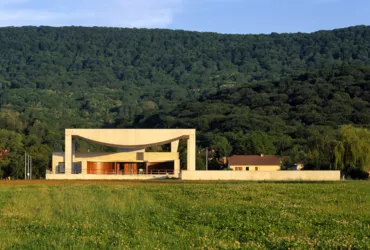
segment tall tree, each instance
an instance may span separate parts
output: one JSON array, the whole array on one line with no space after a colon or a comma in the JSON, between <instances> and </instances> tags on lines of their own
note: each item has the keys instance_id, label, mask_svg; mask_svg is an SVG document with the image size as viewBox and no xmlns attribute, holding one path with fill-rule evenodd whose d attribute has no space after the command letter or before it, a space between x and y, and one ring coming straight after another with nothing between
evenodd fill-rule
<instances>
[{"instance_id":1,"label":"tall tree","mask_svg":"<svg viewBox=\"0 0 370 250\"><path fill-rule=\"evenodd\" d=\"M231 152L232 152L232 147L230 143L227 139L226 137L219 135L215 135L212 140L212 146L220 158L230 156Z\"/></svg>"},{"instance_id":2,"label":"tall tree","mask_svg":"<svg viewBox=\"0 0 370 250\"><path fill-rule=\"evenodd\" d=\"M3 177L12 176L15 178L24 176L23 162L23 158L24 150L22 140L22 135L18 133L4 129L0 129L0 149L8 150L8 155L2 160L0 160L0 177L3 176Z\"/></svg>"},{"instance_id":3,"label":"tall tree","mask_svg":"<svg viewBox=\"0 0 370 250\"><path fill-rule=\"evenodd\" d=\"M351 125L344 125L340 130L340 138L339 142L335 147L334 154L335 152L335 164L338 169L345 169L357 168L363 171L370 171L370 130L363 128L357 128Z\"/></svg>"}]
</instances>

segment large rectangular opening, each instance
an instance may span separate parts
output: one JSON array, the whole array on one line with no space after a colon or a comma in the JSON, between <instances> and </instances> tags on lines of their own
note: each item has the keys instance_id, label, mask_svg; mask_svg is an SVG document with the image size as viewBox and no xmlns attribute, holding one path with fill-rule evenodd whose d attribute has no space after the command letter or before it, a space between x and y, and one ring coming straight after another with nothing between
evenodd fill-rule
<instances>
[{"instance_id":1,"label":"large rectangular opening","mask_svg":"<svg viewBox=\"0 0 370 250\"><path fill-rule=\"evenodd\" d=\"M162 162L93 162L87 161L87 174L104 175L161 175L174 174L174 161Z\"/></svg>"},{"instance_id":2,"label":"large rectangular opening","mask_svg":"<svg viewBox=\"0 0 370 250\"><path fill-rule=\"evenodd\" d=\"M74 174L81 174L82 172L82 163L81 161L79 162L73 162L72 164L72 168L71 173ZM65 162L59 162L55 169L55 173L58 174L65 174Z\"/></svg>"},{"instance_id":3,"label":"large rectangular opening","mask_svg":"<svg viewBox=\"0 0 370 250\"><path fill-rule=\"evenodd\" d=\"M162 175L170 174L174 174L174 161L170 161L166 162L148 162L146 168L146 173L149 174L158 174L156 175L164 174Z\"/></svg>"}]
</instances>

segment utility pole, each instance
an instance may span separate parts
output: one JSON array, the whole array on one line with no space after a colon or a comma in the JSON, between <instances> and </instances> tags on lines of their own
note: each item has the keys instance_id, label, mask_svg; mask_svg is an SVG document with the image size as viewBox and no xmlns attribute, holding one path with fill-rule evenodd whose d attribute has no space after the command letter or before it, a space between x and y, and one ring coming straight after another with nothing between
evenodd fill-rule
<instances>
[{"instance_id":1,"label":"utility pole","mask_svg":"<svg viewBox=\"0 0 370 250\"><path fill-rule=\"evenodd\" d=\"M32 181L32 158L30 155L30 178Z\"/></svg>"},{"instance_id":2,"label":"utility pole","mask_svg":"<svg viewBox=\"0 0 370 250\"><path fill-rule=\"evenodd\" d=\"M26 156L27 156L25 151L24 162L25 162L24 166L25 164L25 174L24 178L26 181L27 176L27 172L26 168L27 170Z\"/></svg>"},{"instance_id":3,"label":"utility pole","mask_svg":"<svg viewBox=\"0 0 370 250\"><path fill-rule=\"evenodd\" d=\"M206 147L206 171L208 171L208 147Z\"/></svg>"},{"instance_id":4,"label":"utility pole","mask_svg":"<svg viewBox=\"0 0 370 250\"><path fill-rule=\"evenodd\" d=\"M32 178L32 157L25 152L25 180L31 180Z\"/></svg>"},{"instance_id":5,"label":"utility pole","mask_svg":"<svg viewBox=\"0 0 370 250\"><path fill-rule=\"evenodd\" d=\"M27 180L29 180L29 163L30 161L28 153L27 156L27 170L26 174L27 176Z\"/></svg>"}]
</instances>

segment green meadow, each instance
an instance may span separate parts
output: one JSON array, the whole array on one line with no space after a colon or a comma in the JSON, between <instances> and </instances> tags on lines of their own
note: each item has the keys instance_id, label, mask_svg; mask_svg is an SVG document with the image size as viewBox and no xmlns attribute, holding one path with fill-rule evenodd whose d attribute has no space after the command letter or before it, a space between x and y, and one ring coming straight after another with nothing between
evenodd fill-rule
<instances>
[{"instance_id":1,"label":"green meadow","mask_svg":"<svg viewBox=\"0 0 370 250\"><path fill-rule=\"evenodd\" d=\"M75 184L55 185L0 185L0 249L257 249L311 249L315 248L328 249L339 248L370 249L370 182L358 181L305 183L233 182L187 183L175 181L166 183L121 183L117 185L90 184L86 185Z\"/></svg>"}]
</instances>

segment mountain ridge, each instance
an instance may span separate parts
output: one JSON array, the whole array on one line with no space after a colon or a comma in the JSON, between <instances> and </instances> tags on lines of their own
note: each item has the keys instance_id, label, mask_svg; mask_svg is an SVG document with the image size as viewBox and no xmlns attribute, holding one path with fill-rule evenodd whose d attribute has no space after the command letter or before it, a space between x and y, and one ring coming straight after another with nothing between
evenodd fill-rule
<instances>
[{"instance_id":1,"label":"mountain ridge","mask_svg":"<svg viewBox=\"0 0 370 250\"><path fill-rule=\"evenodd\" d=\"M358 24L359 25L354 25L343 27L324 29L319 29L314 31L306 32L297 31L287 32L277 32L273 31L269 33L227 33L208 31L202 31L182 29L160 28L144 28L126 27L104 26L83 26L79 25L59 26L54 26L42 25L38 26L34 25L10 26L0 26L0 29L15 28L15 29L20 28L53 28L57 29L70 28L89 28L94 29L94 28L98 29L103 28L103 29L134 30L158 31L175 31L186 32L206 34L232 35L239 36L255 36L264 35L268 36L272 34L288 35L297 34L312 34L320 32L324 32L339 31L348 29L361 28L365 28L370 27L370 25Z\"/></svg>"}]
</instances>

